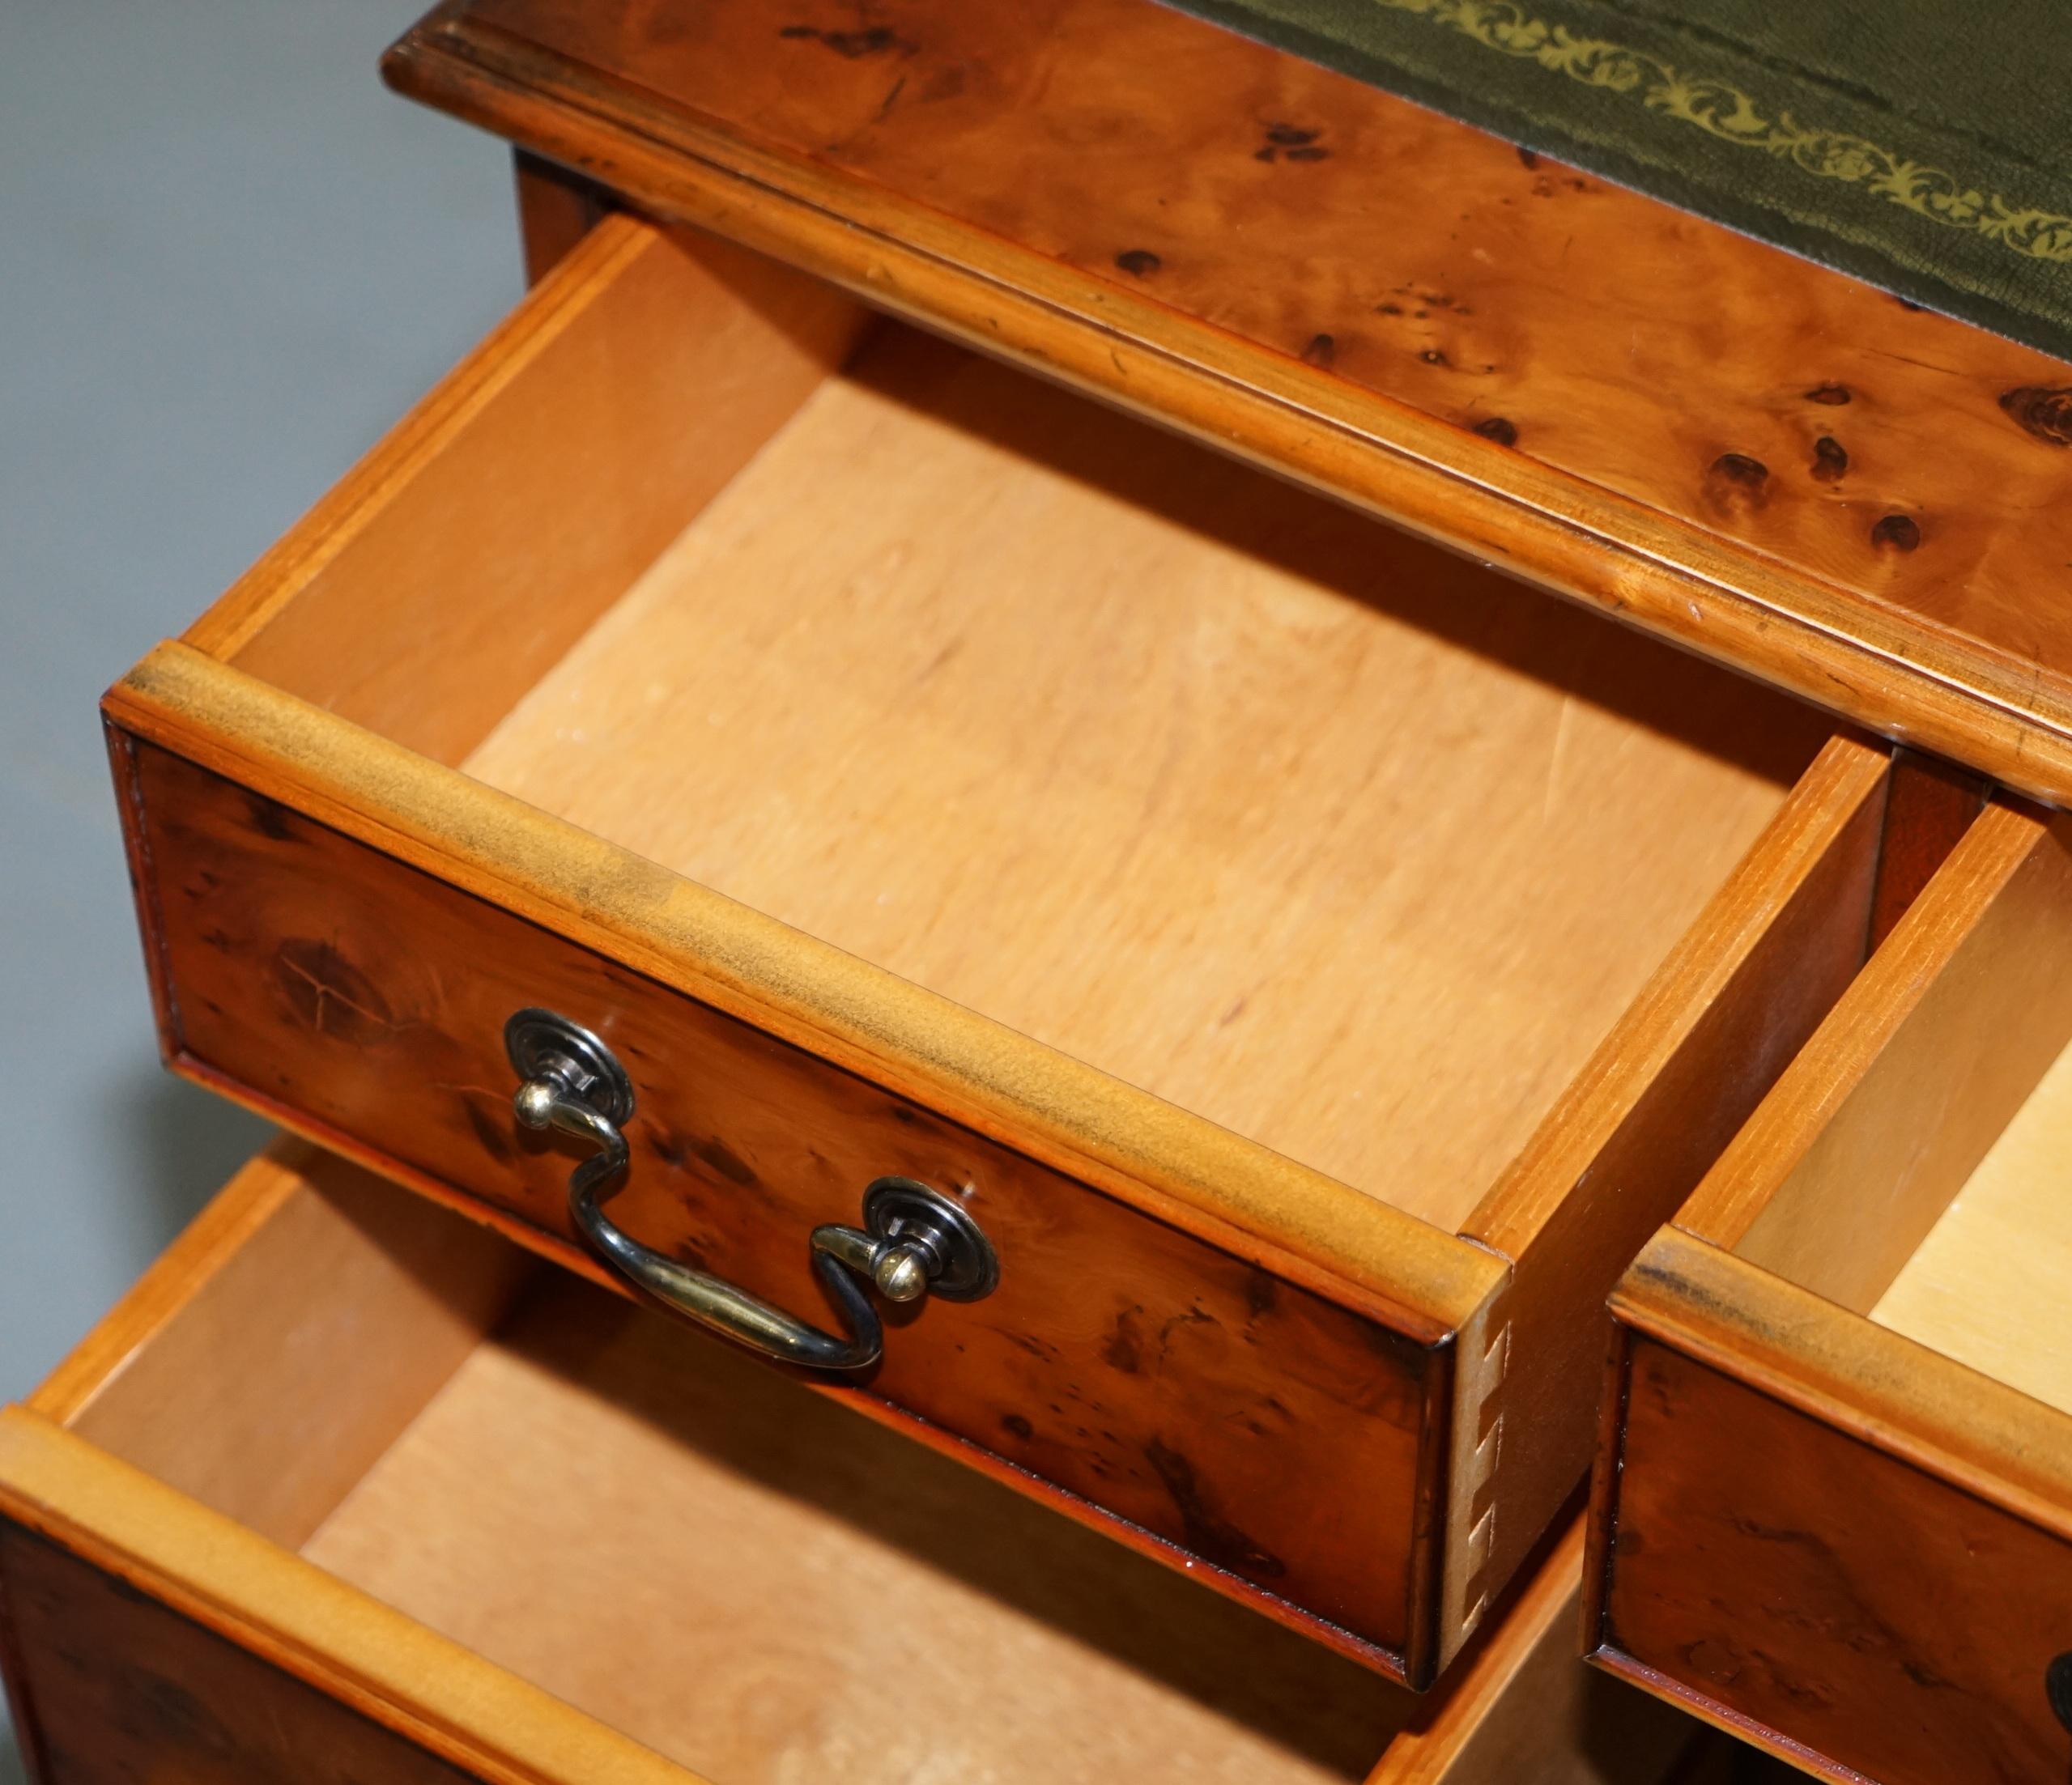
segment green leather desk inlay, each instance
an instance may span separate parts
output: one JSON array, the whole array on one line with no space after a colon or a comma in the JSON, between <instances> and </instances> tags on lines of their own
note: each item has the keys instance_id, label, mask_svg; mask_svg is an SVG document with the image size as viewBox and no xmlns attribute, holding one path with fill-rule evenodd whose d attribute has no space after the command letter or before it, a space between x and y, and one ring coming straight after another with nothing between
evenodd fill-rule
<instances>
[{"instance_id":1,"label":"green leather desk inlay","mask_svg":"<svg viewBox=\"0 0 2072 1785\"><path fill-rule=\"evenodd\" d=\"M1185 9L1894 290L1902 296L2072 358L2072 7L2064 0L1177 0Z\"/></svg>"}]
</instances>

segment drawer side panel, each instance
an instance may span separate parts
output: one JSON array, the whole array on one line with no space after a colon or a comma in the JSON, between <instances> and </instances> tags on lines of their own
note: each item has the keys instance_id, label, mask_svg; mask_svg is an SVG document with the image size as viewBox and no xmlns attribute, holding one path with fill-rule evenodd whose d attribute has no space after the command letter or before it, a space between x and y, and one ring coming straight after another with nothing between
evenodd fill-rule
<instances>
[{"instance_id":1,"label":"drawer side panel","mask_svg":"<svg viewBox=\"0 0 2072 1785\"><path fill-rule=\"evenodd\" d=\"M1602 1663L1687 1700L1695 1710L1832 1777L1889 1785L1944 1785L1959 1779L2022 1785L2061 1785L2072 1767L2072 1735L2053 1718L2044 1688L2046 1666L2072 1646L2072 1545L2031 1523L1645 1334L1626 1331L1623 1439L1601 1485L1602 1608L1589 1637Z\"/></svg>"},{"instance_id":2,"label":"drawer side panel","mask_svg":"<svg viewBox=\"0 0 2072 1785\"><path fill-rule=\"evenodd\" d=\"M1313 1613L1323 1634L1389 1672L1415 1672L1427 1599L1450 1358L1117 1202L873 1084L151 745L134 744L132 807L176 1065L405 1179L484 1210L537 1250L598 1274L574 1248L564 1204L572 1157L518 1128L500 1029L513 1009L544 1004L604 1035L636 1082L632 1179L612 1212L636 1235L815 1319L827 1311L809 1267L806 1235L816 1222L855 1220L862 1186L887 1173L961 1188L1002 1257L1001 1287L983 1303L929 1307L895 1328L867 1397L985 1451L981 1462L1041 1493L1061 1491L1125 1524L1118 1534L1284 1617Z\"/></svg>"}]
</instances>

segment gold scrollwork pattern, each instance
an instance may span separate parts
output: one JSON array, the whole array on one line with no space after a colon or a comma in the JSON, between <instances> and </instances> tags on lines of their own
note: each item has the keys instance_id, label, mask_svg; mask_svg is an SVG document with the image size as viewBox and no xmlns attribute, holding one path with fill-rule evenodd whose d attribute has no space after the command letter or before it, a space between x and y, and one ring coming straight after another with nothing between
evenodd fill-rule
<instances>
[{"instance_id":1,"label":"gold scrollwork pattern","mask_svg":"<svg viewBox=\"0 0 2072 1785\"><path fill-rule=\"evenodd\" d=\"M1587 85L1639 97L1649 109L1696 126L1718 139L1768 152L1819 176L1849 182L1942 225L1972 231L2022 255L2047 262L2072 261L2072 217L2012 205L1998 193L1986 194L1941 169L1909 160L1860 137L1801 125L1787 111L1768 116L1748 95L1721 80L1685 74L1649 53L1606 40L1587 38L1531 16L1512 0L1374 0L1374 3L1428 19L1492 49L1525 59Z\"/></svg>"}]
</instances>

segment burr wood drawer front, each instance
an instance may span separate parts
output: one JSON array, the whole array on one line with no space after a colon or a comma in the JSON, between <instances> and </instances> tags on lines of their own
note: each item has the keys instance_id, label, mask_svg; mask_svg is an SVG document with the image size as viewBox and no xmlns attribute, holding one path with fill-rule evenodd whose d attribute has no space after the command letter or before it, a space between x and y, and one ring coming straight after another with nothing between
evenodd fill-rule
<instances>
[{"instance_id":1,"label":"burr wood drawer front","mask_svg":"<svg viewBox=\"0 0 2072 1785\"><path fill-rule=\"evenodd\" d=\"M1594 1502L1589 1638L1599 1661L1827 1778L1895 1785L1987 1779L2006 1785L2059 1785L2072 1768L2072 1364L2062 1315L2072 1279L2072 1227L2062 1184L2072 1107L2072 889L2063 820L2001 803L1961 843L1679 1216L1636 1260L1612 1303L1617 1324Z\"/></svg>"},{"instance_id":2,"label":"burr wood drawer front","mask_svg":"<svg viewBox=\"0 0 2072 1785\"><path fill-rule=\"evenodd\" d=\"M862 1186L891 1176L943 1188L967 1207L998 1257L998 1288L970 1305L927 1303L888 1329L880 1362L840 1379L921 1429L1125 1533L1385 1649L1402 1647L1410 1537L1420 1515L1420 1459L1447 1371L1445 1354L1087 1188L930 1110L147 745L136 766L144 802L166 816L151 835L167 954L179 963L181 1052L206 1077L242 1086L313 1131L375 1155L389 1171L495 1213L506 1230L594 1271L575 1242L567 1187L577 1150L530 1133L513 1116L505 1019L523 1007L548 1005L592 1026L626 1064L636 1091L626 1191L611 1204L614 1219L662 1254L711 1266L769 1302L833 1325L805 1242L817 1225L853 1220Z\"/></svg>"},{"instance_id":3,"label":"burr wood drawer front","mask_svg":"<svg viewBox=\"0 0 2072 1785\"><path fill-rule=\"evenodd\" d=\"M1444 1692L1421 1698L794 1383L772 1379L734 1349L531 1260L520 1247L403 1190L296 1143L253 1162L30 1402L0 1413L0 1658L33 1774L55 1782L204 1777L230 1785L294 1780L688 1785L835 1775L864 1785L935 1778L1068 1785L1088 1779L1511 1785L1521 1756L1545 1785L1648 1785L1687 1735L1680 1719L1581 1667L1572 1649L1581 1532L1553 1545Z\"/></svg>"},{"instance_id":4,"label":"burr wood drawer front","mask_svg":"<svg viewBox=\"0 0 2072 1785\"><path fill-rule=\"evenodd\" d=\"M733 247L618 216L601 225L243 582L113 690L106 708L166 1054L177 1067L595 1276L610 1273L1232 1594L1422 1685L1457 1651L1586 1470L1604 1294L1850 978L1926 843L1968 817L1960 797L1917 826L1888 754L1787 700L1024 374L866 314L836 291Z\"/></svg>"}]
</instances>

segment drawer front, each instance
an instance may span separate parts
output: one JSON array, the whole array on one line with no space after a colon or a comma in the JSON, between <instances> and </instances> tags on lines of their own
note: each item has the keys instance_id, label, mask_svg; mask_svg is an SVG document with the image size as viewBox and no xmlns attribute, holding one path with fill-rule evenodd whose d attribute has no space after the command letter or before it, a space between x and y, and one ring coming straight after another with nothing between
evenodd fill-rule
<instances>
[{"instance_id":1,"label":"drawer front","mask_svg":"<svg viewBox=\"0 0 2072 1785\"><path fill-rule=\"evenodd\" d=\"M1712 1337L1704 1304L1731 1305L1743 1335L1692 1346L1646 1307L1624 1308L1669 1335L1620 1327L1608 1417L1615 1426L1597 1483L1589 1638L1595 1660L1827 1777L1884 1785L1940 1785L1972 1779L2007 1785L2061 1785L2071 1770L2072 1601L2072 1518L1989 1460L1930 1434L1925 1452L1912 1456L1928 1396L1946 1393L2038 1430L2037 1459L2072 1454L2063 1418L1797 1288L1687 1242L1656 1244L1622 1291L1622 1302L1661 1303L1657 1263L1687 1250L1673 1281L1690 1290ZM1775 1363L1793 1356L1842 1362L1831 1379ZM1907 1397L1900 1405L1878 1405L1888 1388Z\"/></svg>"},{"instance_id":2,"label":"drawer front","mask_svg":"<svg viewBox=\"0 0 2072 1785\"><path fill-rule=\"evenodd\" d=\"M868 1396L1008 1464L1023 1485L1091 1507L1283 1617L1308 1613L1325 1638L1400 1673L1429 1582L1419 1558L1442 1445L1450 1350L1419 1343L1147 1216L738 1020L639 975L154 746L125 742L170 1053L183 1068L423 1186L479 1201L530 1243L573 1262L566 1188L572 1155L535 1141L514 1121L502 1024L525 1005L555 1008L605 1036L634 1077L633 1168L612 1216L636 1236L820 1322L828 1313L810 1269L806 1236L817 1222L856 1221L862 1186L885 1174L960 1189L1000 1257L1000 1286L982 1303L930 1305L892 1328Z\"/></svg>"},{"instance_id":3,"label":"drawer front","mask_svg":"<svg viewBox=\"0 0 2072 1785\"><path fill-rule=\"evenodd\" d=\"M20 1715L17 1733L45 1785L124 1785L143 1779L207 1779L217 1785L274 1785L290 1779L309 1785L351 1785L377 1779L393 1785L455 1785L483 1775L461 1770L65 1550L13 1524L0 1521L0 1623Z\"/></svg>"}]
</instances>

